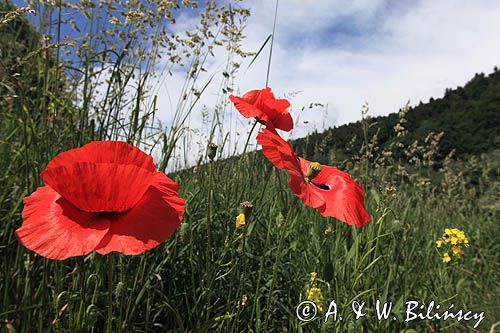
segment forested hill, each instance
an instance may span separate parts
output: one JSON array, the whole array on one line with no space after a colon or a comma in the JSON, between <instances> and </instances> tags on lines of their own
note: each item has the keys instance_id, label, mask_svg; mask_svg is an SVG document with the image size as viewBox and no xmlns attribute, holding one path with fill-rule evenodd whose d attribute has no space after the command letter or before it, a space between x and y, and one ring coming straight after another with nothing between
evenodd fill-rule
<instances>
[{"instance_id":1,"label":"forested hill","mask_svg":"<svg viewBox=\"0 0 500 333\"><path fill-rule=\"evenodd\" d=\"M477 74L463 87L455 89L446 89L444 96L437 99L431 98L428 103L421 103L417 106L410 108L406 117L408 134L404 140L409 144L417 140L422 143L430 132L445 132L440 144L440 151L442 156L455 148L458 155L479 154L500 147L500 72L496 66L494 72L489 75ZM359 151L363 139L362 122L358 122L331 128L322 133L314 133L305 138L295 140L293 144L298 151L310 157L318 151L318 146L323 147L322 152L331 153L334 149L336 157L345 157L349 156L348 146L354 144L351 151ZM393 113L386 116L374 117L368 120L372 124L377 123L370 128L371 136L378 130L378 143L383 146L388 145L395 136L394 127L398 121L398 113ZM356 136L354 143L350 142Z\"/></svg>"}]
</instances>

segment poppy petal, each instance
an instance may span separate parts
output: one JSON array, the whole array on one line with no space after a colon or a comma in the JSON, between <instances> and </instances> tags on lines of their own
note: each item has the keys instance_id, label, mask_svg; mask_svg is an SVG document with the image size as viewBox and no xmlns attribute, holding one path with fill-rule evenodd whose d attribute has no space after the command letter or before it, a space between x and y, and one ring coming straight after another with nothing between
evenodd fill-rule
<instances>
[{"instance_id":1,"label":"poppy petal","mask_svg":"<svg viewBox=\"0 0 500 333\"><path fill-rule=\"evenodd\" d=\"M275 127L284 131L288 132L292 130L293 128L293 120L289 112L286 113L282 114L273 121Z\"/></svg>"},{"instance_id":2,"label":"poppy petal","mask_svg":"<svg viewBox=\"0 0 500 333\"><path fill-rule=\"evenodd\" d=\"M277 111L281 114L285 113L288 107L290 107L290 103L288 100L284 99L269 99L264 101L264 104L267 108L272 109Z\"/></svg>"},{"instance_id":3,"label":"poppy petal","mask_svg":"<svg viewBox=\"0 0 500 333\"><path fill-rule=\"evenodd\" d=\"M288 143L277 134L271 126L267 126L271 129L264 129L259 132L257 136L257 143L262 146L262 152L270 162L278 168L282 169L293 170L301 174L300 167L297 157Z\"/></svg>"},{"instance_id":4,"label":"poppy petal","mask_svg":"<svg viewBox=\"0 0 500 333\"><path fill-rule=\"evenodd\" d=\"M46 169L41 174L46 185L50 186L67 200L80 209L87 212L123 212L133 207L143 196L151 184L154 173L142 168L133 165L102 163L79 162Z\"/></svg>"},{"instance_id":5,"label":"poppy petal","mask_svg":"<svg viewBox=\"0 0 500 333\"><path fill-rule=\"evenodd\" d=\"M290 131L293 127L293 121L290 114L287 109L291 104L285 99L275 99L274 95L269 87L261 90L252 90L239 97L232 95L228 97L233 103L235 107L241 114L247 118L255 118L260 122L266 125L273 125L273 127L286 131Z\"/></svg>"},{"instance_id":6,"label":"poppy petal","mask_svg":"<svg viewBox=\"0 0 500 333\"><path fill-rule=\"evenodd\" d=\"M307 184L302 177L297 176L289 172L290 179L289 180L289 184L292 192L306 205L321 212L325 209L325 201L323 196L315 191L310 191Z\"/></svg>"},{"instance_id":7,"label":"poppy petal","mask_svg":"<svg viewBox=\"0 0 500 333\"><path fill-rule=\"evenodd\" d=\"M253 90L249 91L242 96L241 98L246 102L252 104L254 104L258 102L258 100L262 99L263 95L270 99L269 94L273 97L271 92L270 94L270 88L264 88L266 89L258 90Z\"/></svg>"},{"instance_id":8,"label":"poppy petal","mask_svg":"<svg viewBox=\"0 0 500 333\"><path fill-rule=\"evenodd\" d=\"M80 210L75 207L49 186L39 188L32 194L23 200L24 208L22 213L23 225L15 231L15 235L21 244L27 248L46 258L62 260L70 257L88 254L96 248L108 231L110 225L109 221L98 214L87 213Z\"/></svg>"},{"instance_id":9,"label":"poppy petal","mask_svg":"<svg viewBox=\"0 0 500 333\"><path fill-rule=\"evenodd\" d=\"M260 121L266 122L270 119L269 118L263 111L254 105L250 103L248 103L245 99L235 96L231 95L229 98L234 105L237 110L246 118L255 118Z\"/></svg>"},{"instance_id":10,"label":"poppy petal","mask_svg":"<svg viewBox=\"0 0 500 333\"><path fill-rule=\"evenodd\" d=\"M364 189L354 181L350 175L334 167L322 165L322 169L316 177L307 185L310 192L314 192L320 195L324 198L325 205L324 209L319 212L324 216L334 217L341 221L351 225L355 225L360 228L370 222L370 217L367 212L364 205ZM308 169L311 162L304 159L300 158L301 167L303 172Z\"/></svg>"},{"instance_id":11,"label":"poppy petal","mask_svg":"<svg viewBox=\"0 0 500 333\"><path fill-rule=\"evenodd\" d=\"M132 165L154 172L156 168L153 162L153 158L135 147L125 142L119 141L96 141L87 144L79 148L73 149L60 153L49 162L46 168L55 168L64 165L81 162L110 163Z\"/></svg>"},{"instance_id":12,"label":"poppy petal","mask_svg":"<svg viewBox=\"0 0 500 333\"><path fill-rule=\"evenodd\" d=\"M148 190L138 204L128 212L115 216L111 222L111 226L108 233L104 238L96 250L99 253L104 255L114 251L129 255L136 255L153 248L157 246L167 239L175 230L180 224L184 210L185 201L181 198L177 197L177 185L162 173L158 172L155 176L155 182Z\"/></svg>"},{"instance_id":13,"label":"poppy petal","mask_svg":"<svg viewBox=\"0 0 500 333\"><path fill-rule=\"evenodd\" d=\"M153 186L163 193L162 197L165 202L174 208L177 213L179 220L182 220L185 204L185 200L179 197L178 196L178 185L172 180L168 177L162 172L158 172L154 174Z\"/></svg>"}]
</instances>

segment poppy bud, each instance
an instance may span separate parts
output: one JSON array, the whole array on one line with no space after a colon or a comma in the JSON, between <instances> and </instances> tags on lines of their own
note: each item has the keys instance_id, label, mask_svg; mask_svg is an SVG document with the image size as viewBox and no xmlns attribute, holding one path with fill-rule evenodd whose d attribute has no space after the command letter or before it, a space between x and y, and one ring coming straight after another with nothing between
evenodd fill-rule
<instances>
[{"instance_id":1,"label":"poppy bud","mask_svg":"<svg viewBox=\"0 0 500 333\"><path fill-rule=\"evenodd\" d=\"M209 143L208 146L207 156L209 157L210 161L213 161L216 155L218 146L217 145L213 143Z\"/></svg>"},{"instance_id":2,"label":"poppy bud","mask_svg":"<svg viewBox=\"0 0 500 333\"><path fill-rule=\"evenodd\" d=\"M317 176L322 169L320 163L316 162L312 162L312 164L311 162L307 171L306 178L307 182Z\"/></svg>"},{"instance_id":3,"label":"poppy bud","mask_svg":"<svg viewBox=\"0 0 500 333\"><path fill-rule=\"evenodd\" d=\"M247 201L243 201L245 202L240 203L240 207L242 208L242 212L245 216L246 219L249 220L253 209L253 205L249 202Z\"/></svg>"},{"instance_id":4,"label":"poppy bud","mask_svg":"<svg viewBox=\"0 0 500 333\"><path fill-rule=\"evenodd\" d=\"M243 295L240 301L239 302L238 307L243 307L247 305L248 301L248 297L247 295Z\"/></svg>"},{"instance_id":5,"label":"poppy bud","mask_svg":"<svg viewBox=\"0 0 500 333\"><path fill-rule=\"evenodd\" d=\"M122 301L123 297L125 294L125 285L121 280L116 286L114 293L115 298L115 302L118 304Z\"/></svg>"}]
</instances>

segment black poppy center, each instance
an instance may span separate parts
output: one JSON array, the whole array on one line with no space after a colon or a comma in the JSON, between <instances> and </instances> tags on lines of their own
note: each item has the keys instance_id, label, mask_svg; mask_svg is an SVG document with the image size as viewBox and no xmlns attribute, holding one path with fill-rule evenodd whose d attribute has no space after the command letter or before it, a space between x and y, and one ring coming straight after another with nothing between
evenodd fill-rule
<instances>
[{"instance_id":1,"label":"black poppy center","mask_svg":"<svg viewBox=\"0 0 500 333\"><path fill-rule=\"evenodd\" d=\"M330 190L330 186L325 184L318 184L312 181L310 183L319 188L323 190Z\"/></svg>"}]
</instances>

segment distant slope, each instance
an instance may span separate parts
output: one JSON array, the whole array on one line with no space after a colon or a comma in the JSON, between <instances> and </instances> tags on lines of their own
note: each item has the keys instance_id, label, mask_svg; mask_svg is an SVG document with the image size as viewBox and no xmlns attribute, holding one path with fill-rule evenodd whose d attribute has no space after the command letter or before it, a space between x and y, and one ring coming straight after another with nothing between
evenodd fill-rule
<instances>
[{"instance_id":1,"label":"distant slope","mask_svg":"<svg viewBox=\"0 0 500 333\"><path fill-rule=\"evenodd\" d=\"M440 151L442 156L455 148L458 155L471 154L480 154L500 147L500 71L495 67L494 72L487 76L483 74L477 74L464 86L453 90L448 88L443 97L438 99L431 98L428 103L421 103L417 106L410 109L407 116L407 128L409 132L405 140L407 144L417 140L422 143L429 132L445 132L440 145ZM359 121L354 123L331 128L322 133L314 133L305 138L298 139L293 142L294 148L310 158L317 152L317 146L325 147L325 155L335 149L335 155L345 157L350 155L346 148L355 134L358 139L354 144L354 152L361 147L362 125ZM380 129L378 136L380 145L388 145L395 135L393 128L398 120L398 113L393 113L386 116L372 117L369 122L378 122L375 126L371 128L371 134Z\"/></svg>"}]
</instances>

